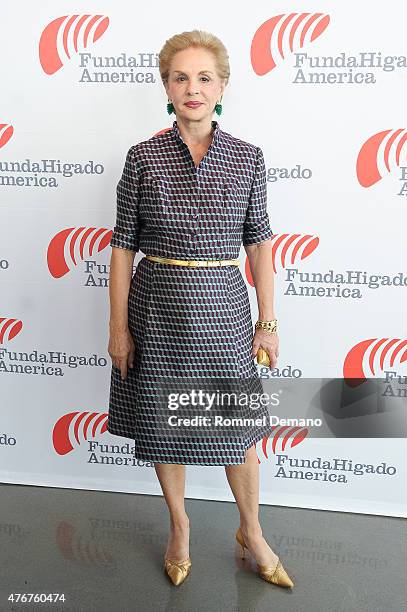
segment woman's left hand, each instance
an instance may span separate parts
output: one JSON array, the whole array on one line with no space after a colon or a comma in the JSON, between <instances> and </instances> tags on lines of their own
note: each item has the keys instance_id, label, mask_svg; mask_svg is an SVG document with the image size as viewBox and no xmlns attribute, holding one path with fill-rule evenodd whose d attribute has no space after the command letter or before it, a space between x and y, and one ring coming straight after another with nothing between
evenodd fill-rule
<instances>
[{"instance_id":1,"label":"woman's left hand","mask_svg":"<svg viewBox=\"0 0 407 612\"><path fill-rule=\"evenodd\" d=\"M256 357L258 349L262 348L266 351L269 356L270 360L270 369L273 369L276 365L279 354L279 340L277 332L268 332L263 329L259 328L255 330L252 345L252 356Z\"/></svg>"}]
</instances>

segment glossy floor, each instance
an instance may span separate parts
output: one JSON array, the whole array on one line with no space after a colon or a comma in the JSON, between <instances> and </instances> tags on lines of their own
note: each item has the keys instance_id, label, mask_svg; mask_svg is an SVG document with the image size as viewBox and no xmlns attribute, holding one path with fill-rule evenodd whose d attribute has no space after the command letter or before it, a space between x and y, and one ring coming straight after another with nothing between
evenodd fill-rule
<instances>
[{"instance_id":1,"label":"glossy floor","mask_svg":"<svg viewBox=\"0 0 407 612\"><path fill-rule=\"evenodd\" d=\"M45 610L44 604L13 604L7 601L9 593L65 593L65 605L48 604L50 610L79 611L192 611L353 612L400 612L407 609L407 586L405 580L407 561L407 531L405 519L266 506L261 506L261 520L264 534L295 583L294 590L284 589L264 582L235 556L235 530L238 524L237 508L233 503L186 500L191 523L191 573L181 586L175 588L164 573L162 560L166 545L168 521L163 499L156 496L0 484L0 610Z\"/></svg>"}]
</instances>

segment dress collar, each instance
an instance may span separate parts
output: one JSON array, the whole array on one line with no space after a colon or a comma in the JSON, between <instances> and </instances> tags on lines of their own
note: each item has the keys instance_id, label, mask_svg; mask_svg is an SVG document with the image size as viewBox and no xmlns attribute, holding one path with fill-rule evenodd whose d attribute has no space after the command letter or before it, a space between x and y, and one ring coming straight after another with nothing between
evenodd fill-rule
<instances>
[{"instance_id":1,"label":"dress collar","mask_svg":"<svg viewBox=\"0 0 407 612\"><path fill-rule=\"evenodd\" d=\"M216 144L218 142L220 135L220 129L219 124L216 120L212 120L211 122L213 129L213 135L212 144ZM175 119L173 122L172 132L175 137L176 138L181 142L185 144L185 143L180 133L177 122Z\"/></svg>"}]
</instances>

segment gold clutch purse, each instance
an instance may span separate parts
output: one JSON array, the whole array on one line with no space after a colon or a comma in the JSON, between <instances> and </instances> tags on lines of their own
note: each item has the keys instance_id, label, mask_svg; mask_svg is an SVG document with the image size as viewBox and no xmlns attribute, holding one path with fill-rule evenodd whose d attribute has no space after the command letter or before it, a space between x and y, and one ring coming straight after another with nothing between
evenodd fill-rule
<instances>
[{"instance_id":1,"label":"gold clutch purse","mask_svg":"<svg viewBox=\"0 0 407 612\"><path fill-rule=\"evenodd\" d=\"M257 357L257 362L259 365L263 365L267 367L270 367L271 362L268 353L263 348L259 348L257 352L256 359Z\"/></svg>"}]
</instances>

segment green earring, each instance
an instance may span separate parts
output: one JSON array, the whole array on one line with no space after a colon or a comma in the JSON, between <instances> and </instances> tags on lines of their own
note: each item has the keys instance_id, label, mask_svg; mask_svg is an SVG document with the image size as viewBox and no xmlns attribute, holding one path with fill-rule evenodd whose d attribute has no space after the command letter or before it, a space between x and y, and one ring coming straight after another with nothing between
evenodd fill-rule
<instances>
[{"instance_id":1,"label":"green earring","mask_svg":"<svg viewBox=\"0 0 407 612\"><path fill-rule=\"evenodd\" d=\"M174 107L172 103L173 102L169 102L168 104L167 102L167 110L168 114L170 114L174 112Z\"/></svg>"},{"instance_id":2,"label":"green earring","mask_svg":"<svg viewBox=\"0 0 407 612\"><path fill-rule=\"evenodd\" d=\"M222 104L220 103L216 103L215 108L215 112L219 115L221 115L222 111Z\"/></svg>"}]
</instances>

